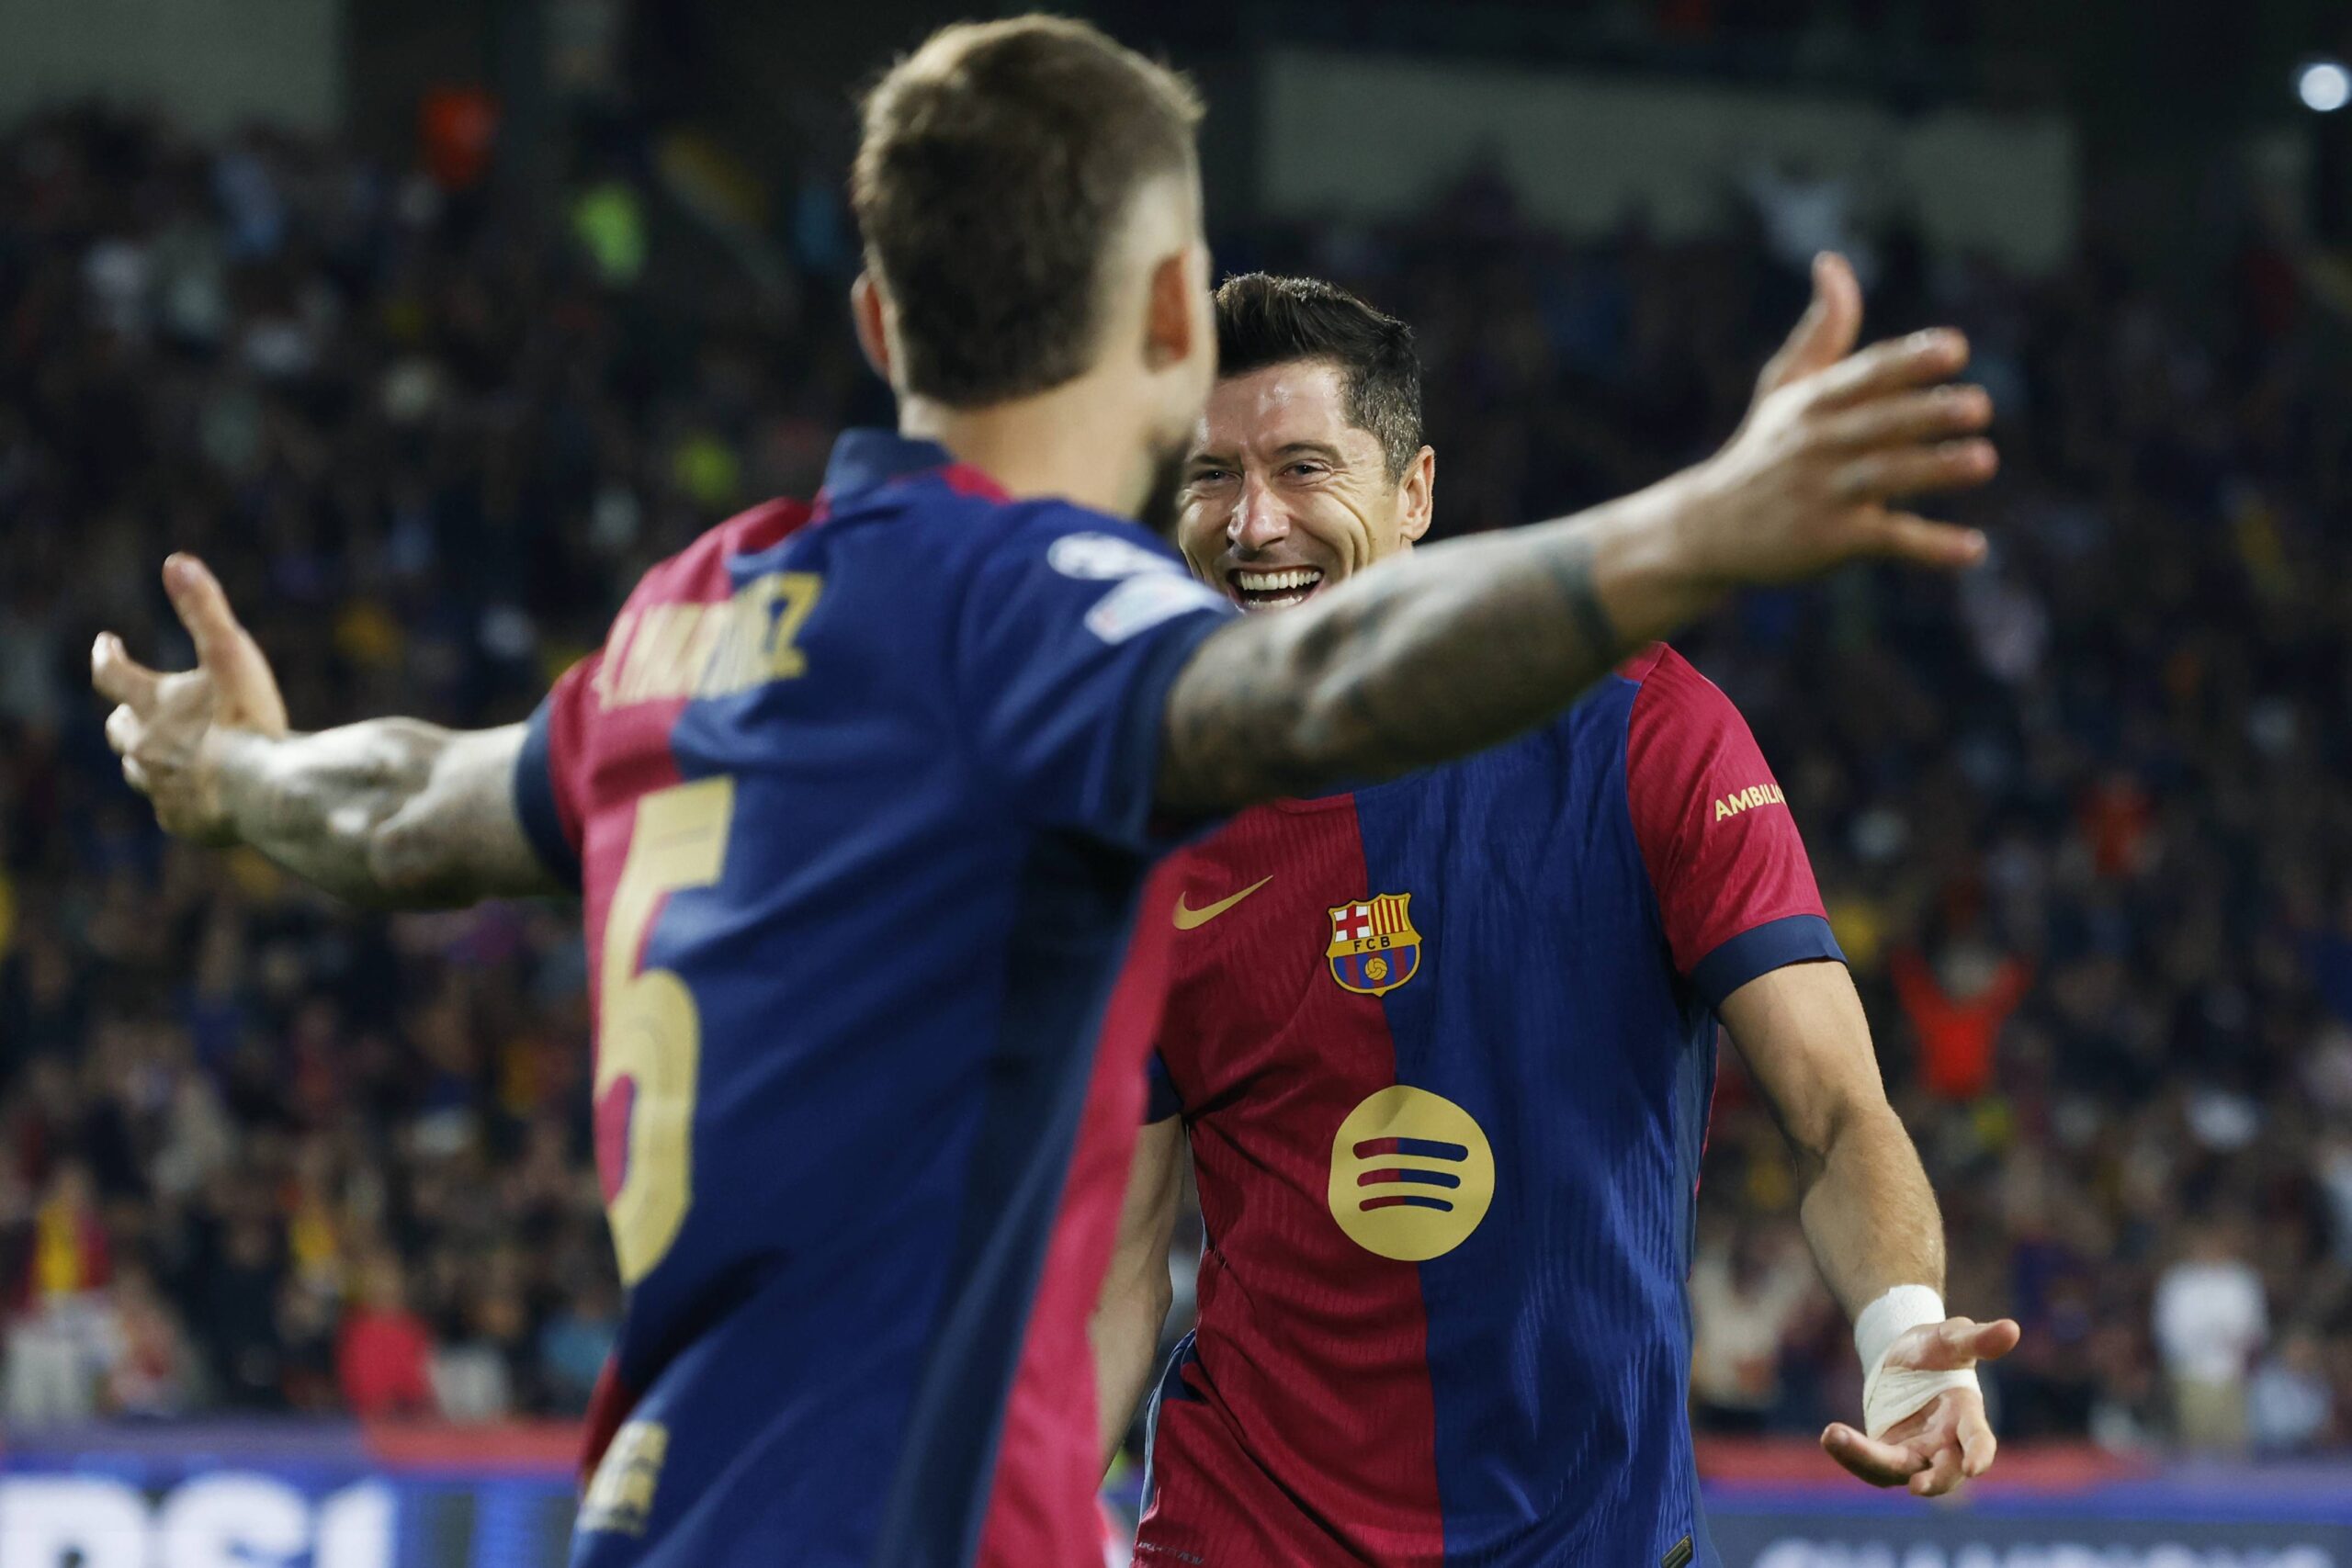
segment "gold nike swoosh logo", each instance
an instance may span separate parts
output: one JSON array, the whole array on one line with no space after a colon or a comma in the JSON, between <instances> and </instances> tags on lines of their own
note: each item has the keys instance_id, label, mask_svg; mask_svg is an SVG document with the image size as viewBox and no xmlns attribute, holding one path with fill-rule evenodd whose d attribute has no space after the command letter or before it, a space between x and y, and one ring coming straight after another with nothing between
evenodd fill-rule
<instances>
[{"instance_id":1,"label":"gold nike swoosh logo","mask_svg":"<svg viewBox=\"0 0 2352 1568\"><path fill-rule=\"evenodd\" d=\"M1179 931L1191 931L1205 924L1234 907L1271 882L1270 875L1227 897L1197 909L1188 908L1182 893L1173 912L1174 924Z\"/></svg>"}]
</instances>

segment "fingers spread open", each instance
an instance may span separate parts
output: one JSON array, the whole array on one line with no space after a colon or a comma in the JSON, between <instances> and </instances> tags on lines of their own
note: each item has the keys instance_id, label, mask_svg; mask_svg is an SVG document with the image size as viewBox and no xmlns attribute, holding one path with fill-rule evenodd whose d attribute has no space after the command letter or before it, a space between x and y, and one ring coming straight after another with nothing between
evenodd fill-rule
<instances>
[{"instance_id":1,"label":"fingers spread open","mask_svg":"<svg viewBox=\"0 0 2352 1568\"><path fill-rule=\"evenodd\" d=\"M288 721L273 671L257 643L237 619L221 587L207 567L195 557L180 553L167 559L164 575L175 607L198 646L199 668L212 676L230 723L269 735L284 735Z\"/></svg>"},{"instance_id":2,"label":"fingers spread open","mask_svg":"<svg viewBox=\"0 0 2352 1568\"><path fill-rule=\"evenodd\" d=\"M1834 409L1949 379L1963 369L1969 357L1966 338L1955 330L1939 328L1880 343L1829 367L1810 383L1818 408Z\"/></svg>"},{"instance_id":3,"label":"fingers spread open","mask_svg":"<svg viewBox=\"0 0 2352 1568\"><path fill-rule=\"evenodd\" d=\"M1875 399L1823 417L1818 438L1830 446L1858 449L1965 436L1984 430L1992 420L1993 407L1989 394L1980 386L1950 385Z\"/></svg>"},{"instance_id":4,"label":"fingers spread open","mask_svg":"<svg viewBox=\"0 0 2352 1568\"><path fill-rule=\"evenodd\" d=\"M1862 310L1859 285L1846 258L1831 252L1815 258L1812 302L1787 339L1758 375L1758 395L1766 395L1789 382L1826 368L1851 351L1860 330Z\"/></svg>"},{"instance_id":5,"label":"fingers spread open","mask_svg":"<svg viewBox=\"0 0 2352 1568\"><path fill-rule=\"evenodd\" d=\"M216 578L198 558L181 552L166 558L164 570L164 582L175 611L195 644L200 667L215 666L236 656L243 631Z\"/></svg>"},{"instance_id":6,"label":"fingers spread open","mask_svg":"<svg viewBox=\"0 0 2352 1568\"><path fill-rule=\"evenodd\" d=\"M1972 568L1983 562L1990 548L1984 535L1979 530L1933 521L1909 513L1888 513L1877 520L1872 552L1878 558L1931 570L1955 571Z\"/></svg>"},{"instance_id":7,"label":"fingers spread open","mask_svg":"<svg viewBox=\"0 0 2352 1568\"><path fill-rule=\"evenodd\" d=\"M161 676L130 657L119 635L105 632L96 638L92 649L92 679L94 687L105 697L142 711L153 705Z\"/></svg>"},{"instance_id":8,"label":"fingers spread open","mask_svg":"<svg viewBox=\"0 0 2352 1568\"><path fill-rule=\"evenodd\" d=\"M117 706L109 715L105 726L105 733L110 747L118 756L130 757L145 727L138 714L126 705Z\"/></svg>"},{"instance_id":9,"label":"fingers spread open","mask_svg":"<svg viewBox=\"0 0 2352 1568\"><path fill-rule=\"evenodd\" d=\"M1842 465L1831 479L1832 494L1849 504L1898 500L1912 495L1971 488L1989 480L1997 470L1997 453L1990 442L1979 438L1964 438L1925 447L1897 447L1865 453Z\"/></svg>"}]
</instances>

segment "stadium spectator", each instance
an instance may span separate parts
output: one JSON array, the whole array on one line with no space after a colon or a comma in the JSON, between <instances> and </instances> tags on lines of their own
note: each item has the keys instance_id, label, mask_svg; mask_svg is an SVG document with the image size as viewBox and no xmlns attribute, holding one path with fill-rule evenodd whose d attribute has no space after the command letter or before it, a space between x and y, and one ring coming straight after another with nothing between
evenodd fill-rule
<instances>
[{"instance_id":1,"label":"stadium spectator","mask_svg":"<svg viewBox=\"0 0 2352 1568\"><path fill-rule=\"evenodd\" d=\"M209 1337L214 1380L225 1404L258 1410L277 1409L283 1398L281 1348L277 1321L277 1299L284 1271L277 1235L249 1197L241 1211L227 1218L215 1249L198 1268L203 1282L202 1320Z\"/></svg>"},{"instance_id":2,"label":"stadium spectator","mask_svg":"<svg viewBox=\"0 0 2352 1568\"><path fill-rule=\"evenodd\" d=\"M1783 1400L1781 1359L1804 1315L1820 1316L1830 1311L1801 1234L1787 1226L1727 1228L1718 1225L1696 1257L1689 1284L1695 1331L1690 1381L1697 1421L1719 1432L1762 1434Z\"/></svg>"},{"instance_id":3,"label":"stadium spectator","mask_svg":"<svg viewBox=\"0 0 2352 1568\"><path fill-rule=\"evenodd\" d=\"M344 1307L342 1300L290 1278L280 1288L277 1315L283 1370L283 1391L288 1410L306 1415L327 1415L343 1408L339 1382L337 1325Z\"/></svg>"},{"instance_id":4,"label":"stadium spectator","mask_svg":"<svg viewBox=\"0 0 2352 1568\"><path fill-rule=\"evenodd\" d=\"M195 1370L189 1347L172 1309L157 1295L153 1280L142 1268L120 1269L115 1280L103 1341L104 1409L128 1417L167 1418L185 1413L195 1396Z\"/></svg>"},{"instance_id":5,"label":"stadium spectator","mask_svg":"<svg viewBox=\"0 0 2352 1568\"><path fill-rule=\"evenodd\" d=\"M2235 1451L2244 1449L2248 1438L2247 1379L2269 1336L2268 1313L2260 1276L2243 1256L2226 1226L2207 1222L2193 1232L2185 1256L2165 1269L2156 1284L2154 1301L2154 1336L2171 1386L2177 1438L2186 1446L2198 1450Z\"/></svg>"},{"instance_id":6,"label":"stadium spectator","mask_svg":"<svg viewBox=\"0 0 2352 1568\"><path fill-rule=\"evenodd\" d=\"M110 1280L111 1252L89 1168L78 1159L63 1159L56 1166L46 1194L32 1213L32 1243L22 1295L28 1312L35 1315L84 1312Z\"/></svg>"},{"instance_id":7,"label":"stadium spectator","mask_svg":"<svg viewBox=\"0 0 2352 1568\"><path fill-rule=\"evenodd\" d=\"M6 1404L10 1422L28 1427L85 1419L96 1408L110 1315L105 1293L112 1274L112 1254L89 1168L77 1158L58 1159L43 1194L31 1208L20 1248L23 1269L8 1344ZM49 1108L60 1111L69 1103L68 1091L53 1090ZM63 1141L56 1129L43 1129L46 1137Z\"/></svg>"},{"instance_id":8,"label":"stadium spectator","mask_svg":"<svg viewBox=\"0 0 2352 1568\"><path fill-rule=\"evenodd\" d=\"M2276 1453L2307 1451L2332 1436L2332 1393L2324 1365L2320 1340L2306 1331L2297 1331L2286 1337L2277 1353L2264 1363L2250 1383L2248 1425L2252 1447L2258 1452Z\"/></svg>"},{"instance_id":9,"label":"stadium spectator","mask_svg":"<svg viewBox=\"0 0 2352 1568\"><path fill-rule=\"evenodd\" d=\"M480 1279L469 1279L460 1293L458 1332L432 1359L431 1380L441 1414L451 1420L477 1422L503 1419L514 1414L519 1395L528 1393L537 1371L520 1287L520 1259L510 1247L493 1248L483 1261Z\"/></svg>"},{"instance_id":10,"label":"stadium spectator","mask_svg":"<svg viewBox=\"0 0 2352 1568\"><path fill-rule=\"evenodd\" d=\"M1898 950L1890 960L1892 977L1918 1046L1921 1086L1940 1099L1958 1101L1977 1099L1993 1086L2000 1032L2026 992L2030 972L2021 961L1986 952L1980 944L1957 945L1942 958L1941 973L1915 949Z\"/></svg>"},{"instance_id":11,"label":"stadium spectator","mask_svg":"<svg viewBox=\"0 0 2352 1568\"><path fill-rule=\"evenodd\" d=\"M582 1414L618 1332L618 1303L616 1294L607 1281L594 1280L578 1286L566 1304L549 1318L538 1339L538 1378L549 1393L549 1407L563 1414Z\"/></svg>"},{"instance_id":12,"label":"stadium spectator","mask_svg":"<svg viewBox=\"0 0 2352 1568\"><path fill-rule=\"evenodd\" d=\"M429 1374L434 1347L424 1324L407 1305L405 1284L398 1258L387 1252L370 1258L361 1269L362 1303L345 1315L336 1354L340 1385L345 1405L353 1414L365 1417L423 1415L435 1410L435 1393Z\"/></svg>"}]
</instances>

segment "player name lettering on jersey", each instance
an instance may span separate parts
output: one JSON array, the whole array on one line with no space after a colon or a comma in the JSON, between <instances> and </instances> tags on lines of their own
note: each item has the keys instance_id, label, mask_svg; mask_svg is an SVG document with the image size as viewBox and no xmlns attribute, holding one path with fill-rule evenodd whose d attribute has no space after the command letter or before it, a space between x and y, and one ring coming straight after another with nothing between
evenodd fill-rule
<instances>
[{"instance_id":1,"label":"player name lettering on jersey","mask_svg":"<svg viewBox=\"0 0 2352 1568\"><path fill-rule=\"evenodd\" d=\"M604 1435L573 1539L572 1568L774 1568L777 1564L1076 1564L1099 1549L1099 1422L1091 1378L1073 1379L1116 1235L1173 930L1133 912L1174 908L1181 887L1148 874L1168 842L1155 818L1157 716L1193 651L1238 611L1222 600L1114 645L1080 623L1123 581L1187 581L1176 552L1136 525L1055 500L1016 501L938 446L885 431L848 431L827 463L821 505L769 502L722 523L645 574L600 651L568 670L527 725L513 783L516 818L549 873L582 892L597 1040L595 1122L600 1183L628 1298L589 1430ZM907 1138L908 1085L921 1082L926 1137Z\"/></svg>"},{"instance_id":2,"label":"player name lettering on jersey","mask_svg":"<svg viewBox=\"0 0 2352 1568\"><path fill-rule=\"evenodd\" d=\"M636 1419L620 1426L597 1466L584 1495L576 1527L582 1531L605 1531L635 1536L643 1534L669 1445L669 1431L663 1424Z\"/></svg>"},{"instance_id":3,"label":"player name lettering on jersey","mask_svg":"<svg viewBox=\"0 0 2352 1568\"><path fill-rule=\"evenodd\" d=\"M616 620L594 686L601 707L607 710L650 701L720 698L804 673L807 660L795 639L820 596L820 578L807 572L772 572L757 577L726 601L659 604L625 611Z\"/></svg>"},{"instance_id":4,"label":"player name lettering on jersey","mask_svg":"<svg viewBox=\"0 0 2352 1568\"><path fill-rule=\"evenodd\" d=\"M1713 818L1718 821L1745 811L1766 806L1785 805L1783 793L1778 784L1768 784L1747 788L1715 799L1713 806Z\"/></svg>"}]
</instances>

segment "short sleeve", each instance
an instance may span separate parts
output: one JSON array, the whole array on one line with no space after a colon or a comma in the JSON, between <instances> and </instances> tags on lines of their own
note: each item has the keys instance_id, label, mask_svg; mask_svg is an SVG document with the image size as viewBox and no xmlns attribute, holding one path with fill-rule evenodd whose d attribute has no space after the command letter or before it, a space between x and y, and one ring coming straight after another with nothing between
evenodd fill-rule
<instances>
[{"instance_id":1,"label":"short sleeve","mask_svg":"<svg viewBox=\"0 0 2352 1568\"><path fill-rule=\"evenodd\" d=\"M1724 694L1670 649L1660 646L1629 671L1641 682L1630 713L1626 751L1627 804L1677 969L1713 1008L1751 979L1789 964L1843 957L1830 929L1805 850L1783 795L1744 720Z\"/></svg>"},{"instance_id":2,"label":"short sleeve","mask_svg":"<svg viewBox=\"0 0 2352 1568\"><path fill-rule=\"evenodd\" d=\"M574 891L580 889L582 811L579 795L581 745L601 653L582 660L563 674L530 717L516 764L513 786L515 812L529 842L546 868Z\"/></svg>"},{"instance_id":3,"label":"short sleeve","mask_svg":"<svg viewBox=\"0 0 2352 1568\"><path fill-rule=\"evenodd\" d=\"M1182 1097L1175 1086L1163 1058L1157 1049L1147 1059L1147 1099L1144 1118L1145 1124L1155 1123L1181 1114L1184 1108Z\"/></svg>"},{"instance_id":4,"label":"short sleeve","mask_svg":"<svg viewBox=\"0 0 2352 1568\"><path fill-rule=\"evenodd\" d=\"M961 612L954 680L977 752L1023 816L1039 826L1074 830L1142 852L1168 847L1153 821L1162 723L1169 689L1194 649L1234 612L1223 596L1188 575L1180 558L1141 527L1057 503L1036 509L989 547Z\"/></svg>"}]
</instances>

